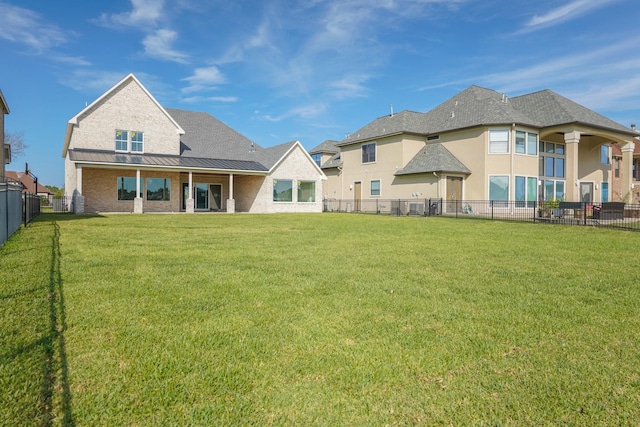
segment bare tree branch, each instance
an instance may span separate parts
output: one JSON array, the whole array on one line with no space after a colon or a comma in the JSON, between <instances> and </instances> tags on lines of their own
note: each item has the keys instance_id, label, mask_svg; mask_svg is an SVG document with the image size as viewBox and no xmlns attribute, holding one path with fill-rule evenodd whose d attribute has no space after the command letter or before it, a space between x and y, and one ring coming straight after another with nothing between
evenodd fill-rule
<instances>
[{"instance_id":1,"label":"bare tree branch","mask_svg":"<svg viewBox=\"0 0 640 427\"><path fill-rule=\"evenodd\" d=\"M24 132L4 132L4 142L11 145L11 153L13 158L17 158L23 156L25 152L28 147L24 140Z\"/></svg>"}]
</instances>

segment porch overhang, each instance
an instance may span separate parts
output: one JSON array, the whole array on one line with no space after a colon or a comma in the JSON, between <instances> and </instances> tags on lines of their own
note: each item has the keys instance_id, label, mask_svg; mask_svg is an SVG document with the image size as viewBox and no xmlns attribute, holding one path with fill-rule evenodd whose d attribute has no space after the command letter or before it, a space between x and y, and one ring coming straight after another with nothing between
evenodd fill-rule
<instances>
[{"instance_id":1,"label":"porch overhang","mask_svg":"<svg viewBox=\"0 0 640 427\"><path fill-rule=\"evenodd\" d=\"M105 151L74 149L69 151L69 159L76 164L84 167L151 170L170 170L180 172L193 172L223 174L234 174L268 176L268 169L258 162L250 161L219 159L195 158L168 155L120 153Z\"/></svg>"}]
</instances>

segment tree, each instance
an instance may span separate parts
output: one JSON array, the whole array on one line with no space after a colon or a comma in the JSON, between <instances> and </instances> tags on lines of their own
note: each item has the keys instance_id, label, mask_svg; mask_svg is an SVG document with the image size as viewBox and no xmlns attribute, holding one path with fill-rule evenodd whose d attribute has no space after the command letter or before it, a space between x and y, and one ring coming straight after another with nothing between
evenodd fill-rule
<instances>
[{"instance_id":1,"label":"tree","mask_svg":"<svg viewBox=\"0 0 640 427\"><path fill-rule=\"evenodd\" d=\"M4 132L4 142L11 145L11 154L13 158L17 158L23 156L25 152L28 147L24 140L24 132Z\"/></svg>"}]
</instances>

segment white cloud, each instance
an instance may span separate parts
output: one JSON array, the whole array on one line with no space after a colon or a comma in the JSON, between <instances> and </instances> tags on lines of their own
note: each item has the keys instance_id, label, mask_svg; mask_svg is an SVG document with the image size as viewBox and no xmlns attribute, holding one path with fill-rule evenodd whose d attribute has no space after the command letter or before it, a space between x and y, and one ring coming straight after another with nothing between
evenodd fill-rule
<instances>
[{"instance_id":1,"label":"white cloud","mask_svg":"<svg viewBox=\"0 0 640 427\"><path fill-rule=\"evenodd\" d=\"M327 105L323 103L316 103L313 104L297 107L290 110L278 116L265 115L261 117L265 119L265 120L273 122L279 122L285 119L293 117L299 117L305 119L315 118L326 111Z\"/></svg>"},{"instance_id":2,"label":"white cloud","mask_svg":"<svg viewBox=\"0 0 640 427\"><path fill-rule=\"evenodd\" d=\"M147 55L154 58L180 63L187 63L187 55L172 48L172 44L177 38L177 34L175 31L164 29L159 29L154 33L146 36L142 42Z\"/></svg>"},{"instance_id":3,"label":"white cloud","mask_svg":"<svg viewBox=\"0 0 640 427\"><path fill-rule=\"evenodd\" d=\"M196 68L193 75L182 79L183 81L187 81L190 85L182 89L182 93L187 93L200 92L214 89L218 85L222 84L226 82L226 78L220 71L216 65L204 68Z\"/></svg>"},{"instance_id":4,"label":"white cloud","mask_svg":"<svg viewBox=\"0 0 640 427\"><path fill-rule=\"evenodd\" d=\"M0 37L12 42L28 46L38 53L41 53L55 46L65 44L72 33L61 29L55 25L48 23L37 13L31 10L5 3L0 3Z\"/></svg>"},{"instance_id":5,"label":"white cloud","mask_svg":"<svg viewBox=\"0 0 640 427\"><path fill-rule=\"evenodd\" d=\"M136 27L140 25L154 25L163 18L164 0L131 0L133 10L117 14L109 14L103 13L95 22L101 25L114 28L120 28L123 26L131 26Z\"/></svg>"},{"instance_id":6,"label":"white cloud","mask_svg":"<svg viewBox=\"0 0 640 427\"><path fill-rule=\"evenodd\" d=\"M181 101L187 103L198 103L211 101L213 102L230 103L237 102L239 98L232 96L215 96L211 97L195 96L187 97L182 99Z\"/></svg>"},{"instance_id":7,"label":"white cloud","mask_svg":"<svg viewBox=\"0 0 640 427\"><path fill-rule=\"evenodd\" d=\"M546 12L542 15L536 15L527 22L522 32L529 32L559 24L576 18L589 12L595 9L620 0L574 0L569 3Z\"/></svg>"}]
</instances>

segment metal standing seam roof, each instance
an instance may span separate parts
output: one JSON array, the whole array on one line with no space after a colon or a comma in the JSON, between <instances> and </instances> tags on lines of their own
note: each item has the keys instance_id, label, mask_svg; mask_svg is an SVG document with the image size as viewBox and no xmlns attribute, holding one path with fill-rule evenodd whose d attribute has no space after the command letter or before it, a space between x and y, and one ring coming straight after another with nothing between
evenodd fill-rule
<instances>
[{"instance_id":1,"label":"metal standing seam roof","mask_svg":"<svg viewBox=\"0 0 640 427\"><path fill-rule=\"evenodd\" d=\"M80 162L148 166L148 167L191 168L199 169L232 170L252 172L268 172L269 169L259 162L251 161L208 158L201 158L165 155L153 154L140 154L118 153L110 151L105 151L78 149L68 150L71 161Z\"/></svg>"}]
</instances>

